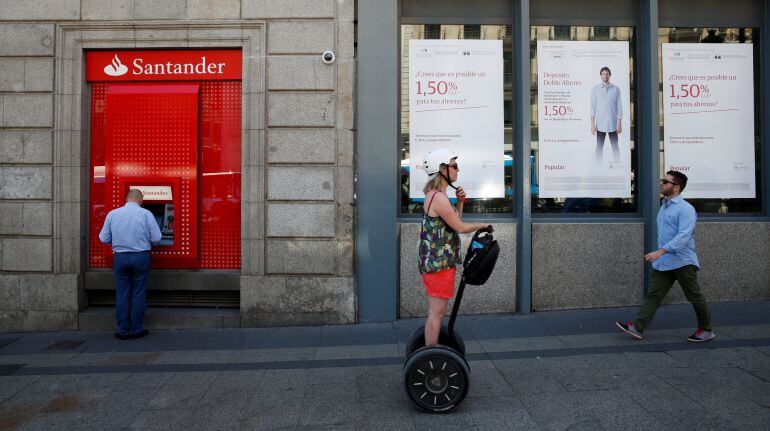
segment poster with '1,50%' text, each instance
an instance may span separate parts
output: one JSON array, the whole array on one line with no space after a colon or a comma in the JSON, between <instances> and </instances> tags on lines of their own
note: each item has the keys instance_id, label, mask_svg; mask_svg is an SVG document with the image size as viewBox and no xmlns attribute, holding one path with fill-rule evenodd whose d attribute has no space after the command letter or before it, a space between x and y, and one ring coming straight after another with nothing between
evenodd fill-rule
<instances>
[{"instance_id":1,"label":"poster with '1,50%' text","mask_svg":"<svg viewBox=\"0 0 770 431\"><path fill-rule=\"evenodd\" d=\"M754 198L756 193L755 184L755 151L753 64L753 46L749 44L705 44L664 43L662 48L663 84L665 171L677 169L689 177L683 196L690 198Z\"/></svg>"},{"instance_id":2,"label":"poster with '1,50%' text","mask_svg":"<svg viewBox=\"0 0 770 431\"><path fill-rule=\"evenodd\" d=\"M504 146L503 53L501 40L409 40L409 108L410 198L424 198L423 187L428 179L421 164L425 154L434 149L444 147L453 150L458 156L457 162L460 169L456 183L464 188L469 198L496 198L504 196ZM453 196L453 190L448 189L449 196Z\"/></svg>"},{"instance_id":3,"label":"poster with '1,50%' text","mask_svg":"<svg viewBox=\"0 0 770 431\"><path fill-rule=\"evenodd\" d=\"M545 198L561 197L622 198L631 196L630 134L630 85L629 46L627 41L537 41L538 106L538 170L539 196Z\"/></svg>"}]
</instances>

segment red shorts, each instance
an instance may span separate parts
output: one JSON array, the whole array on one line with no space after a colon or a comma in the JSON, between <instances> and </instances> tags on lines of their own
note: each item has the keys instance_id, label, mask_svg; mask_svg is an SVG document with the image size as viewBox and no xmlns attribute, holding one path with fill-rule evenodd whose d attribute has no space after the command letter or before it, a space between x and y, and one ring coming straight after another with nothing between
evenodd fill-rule
<instances>
[{"instance_id":1,"label":"red shorts","mask_svg":"<svg viewBox=\"0 0 770 431\"><path fill-rule=\"evenodd\" d=\"M429 297L432 297L446 299L451 299L454 295L456 268L452 268L433 273L423 274L422 276L423 284Z\"/></svg>"}]
</instances>

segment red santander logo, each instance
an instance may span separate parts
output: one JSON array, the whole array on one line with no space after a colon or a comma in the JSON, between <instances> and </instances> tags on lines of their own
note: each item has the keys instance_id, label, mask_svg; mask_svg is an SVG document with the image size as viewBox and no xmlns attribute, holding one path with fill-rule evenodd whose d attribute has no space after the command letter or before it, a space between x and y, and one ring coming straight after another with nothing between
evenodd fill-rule
<instances>
[{"instance_id":1,"label":"red santander logo","mask_svg":"<svg viewBox=\"0 0 770 431\"><path fill-rule=\"evenodd\" d=\"M107 75L115 77L124 75L128 72L128 68L122 63L116 53L110 64L104 67L104 71Z\"/></svg>"}]
</instances>

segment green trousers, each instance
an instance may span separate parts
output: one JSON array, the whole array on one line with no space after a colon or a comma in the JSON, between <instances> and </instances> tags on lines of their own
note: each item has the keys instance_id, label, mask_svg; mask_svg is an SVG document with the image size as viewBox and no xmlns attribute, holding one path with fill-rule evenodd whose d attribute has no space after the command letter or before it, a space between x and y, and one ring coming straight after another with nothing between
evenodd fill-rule
<instances>
[{"instance_id":1,"label":"green trousers","mask_svg":"<svg viewBox=\"0 0 770 431\"><path fill-rule=\"evenodd\" d=\"M675 281L678 281L687 300L692 304L698 320L698 328L711 332L711 322L710 315L705 298L700 289L697 277L698 268L692 264L672 270L664 271L651 270L651 287L637 316L633 323L636 329L641 333L647 329L660 305Z\"/></svg>"}]
</instances>

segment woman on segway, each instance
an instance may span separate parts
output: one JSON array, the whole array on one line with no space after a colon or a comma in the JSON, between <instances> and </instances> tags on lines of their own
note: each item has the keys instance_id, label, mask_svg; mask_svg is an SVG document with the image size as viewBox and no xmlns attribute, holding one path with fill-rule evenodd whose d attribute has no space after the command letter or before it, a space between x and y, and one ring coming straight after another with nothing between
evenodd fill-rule
<instances>
[{"instance_id":1,"label":"woman on segway","mask_svg":"<svg viewBox=\"0 0 770 431\"><path fill-rule=\"evenodd\" d=\"M428 152L423 159L423 167L429 179L423 189L426 203L421 227L419 247L419 268L429 300L429 311L425 326L425 346L432 346L438 343L442 322L447 310L448 302L454 295L456 266L462 264L460 253L460 239L458 233L468 233L492 226L482 223L467 223L462 220L463 207L466 194L462 188L451 185L457 180L459 169L457 162L457 155L449 149L441 148ZM454 207L445 192L448 187L456 189L457 203Z\"/></svg>"}]
</instances>

